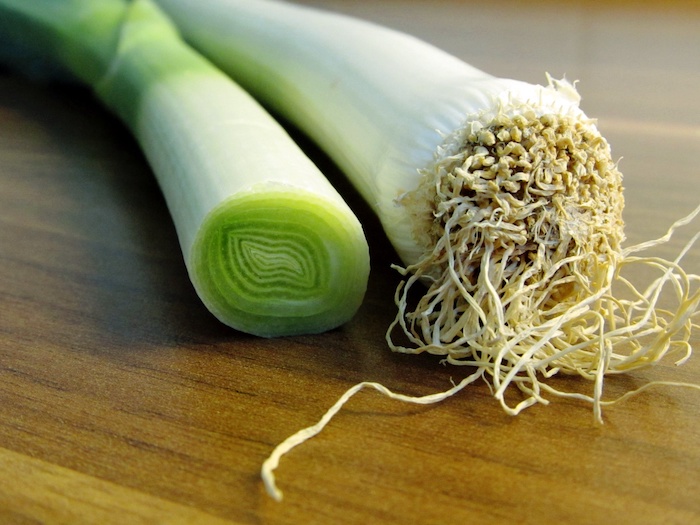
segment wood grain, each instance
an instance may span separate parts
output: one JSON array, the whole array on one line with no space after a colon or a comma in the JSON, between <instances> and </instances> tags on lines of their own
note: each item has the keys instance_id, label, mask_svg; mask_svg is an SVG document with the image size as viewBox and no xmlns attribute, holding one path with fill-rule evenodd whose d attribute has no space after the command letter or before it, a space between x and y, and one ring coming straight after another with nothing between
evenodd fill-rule
<instances>
[{"instance_id":1,"label":"wood grain","mask_svg":"<svg viewBox=\"0 0 700 525\"><path fill-rule=\"evenodd\" d=\"M80 88L32 82L4 70L0 78L0 524L195 523L285 524L608 523L625 524L700 523L700 393L689 389L656 388L605 411L605 425L595 425L589 405L559 398L513 418L504 414L483 383L432 407L407 406L368 392L355 397L322 434L282 459L277 475L286 499L280 505L265 495L259 476L260 466L275 445L295 431L315 422L346 389L361 380L376 380L397 391L418 395L443 390L466 371L440 366L434 357L393 355L384 344L384 333L395 312L392 297L399 276L388 266L396 260L376 222L330 162L302 137L297 137L357 210L370 237L373 264L369 293L357 317L345 326L324 335L264 340L236 333L217 323L200 304L187 278L174 230L155 181L135 143L117 121ZM687 3L663 11L647 4L635 8L627 3L493 3L335 0L313 2L412 32L495 74L540 82L546 72L579 80L584 109L598 120L625 172L627 235L630 243L661 235L672 221L690 212L699 203L700 113L700 14ZM669 361L633 375L610 378L606 388L611 397L655 378L700 383L700 362L697 355L680 368ZM672 257L698 228L697 221L658 252ZM687 270L700 274L700 250L697 246L683 262ZM591 387L572 378L557 378L558 386L583 390Z\"/></svg>"}]
</instances>

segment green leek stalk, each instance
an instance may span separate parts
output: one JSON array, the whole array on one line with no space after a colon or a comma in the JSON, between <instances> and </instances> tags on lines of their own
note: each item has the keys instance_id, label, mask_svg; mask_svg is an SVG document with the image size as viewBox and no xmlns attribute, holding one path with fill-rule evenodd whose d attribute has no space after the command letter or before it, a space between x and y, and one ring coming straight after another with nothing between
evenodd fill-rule
<instances>
[{"instance_id":1,"label":"green leek stalk","mask_svg":"<svg viewBox=\"0 0 700 525\"><path fill-rule=\"evenodd\" d=\"M360 223L340 196L282 128L251 96L184 42L169 19L150 0L82 0L52 1L0 0L0 40L22 51L25 58L33 51L46 63L61 67L92 88L101 101L124 121L140 144L156 176L175 225L189 276L204 305L222 322L238 330L265 337L324 332L348 321L360 306L366 289L369 270L369 252Z\"/></svg>"}]
</instances>

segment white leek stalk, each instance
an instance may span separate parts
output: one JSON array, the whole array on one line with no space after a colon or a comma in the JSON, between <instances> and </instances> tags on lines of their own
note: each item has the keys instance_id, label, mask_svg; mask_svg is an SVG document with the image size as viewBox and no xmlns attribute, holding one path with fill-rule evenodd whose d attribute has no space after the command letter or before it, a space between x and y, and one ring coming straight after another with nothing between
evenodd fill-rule
<instances>
[{"instance_id":1,"label":"white leek stalk","mask_svg":"<svg viewBox=\"0 0 700 525\"><path fill-rule=\"evenodd\" d=\"M687 275L676 261L664 261L637 256L647 245L624 248L622 179L607 143L579 106L579 96L570 83L550 80L545 87L494 77L408 35L340 15L269 0L158 0L194 45L262 101L304 130L336 161L374 209L406 267L399 269L406 278L397 291L398 316L387 337L394 351L442 354L449 363L475 366L478 372L444 394L449 395L480 377L489 378L496 398L511 415L534 403L546 402L545 394L579 397L593 403L597 420L601 418L603 376L646 366L673 352L682 362L692 353L688 342L700 296L695 275ZM279 446L262 471L270 493L279 498L272 473L281 454L318 432L351 395L368 385L402 400L408 399L373 383L356 385L315 426L300 432ZM579 375L594 382L591 396L556 391L545 380L558 372ZM640 293L622 276L629 265L646 265L659 276ZM409 307L409 292L421 281L428 286L418 304ZM658 303L662 289L677 300L672 309L662 309ZM504 396L510 385L522 391L514 406ZM436 402L443 395L412 399L416 402ZM618 297L612 295L613 283L620 288Z\"/></svg>"},{"instance_id":2,"label":"white leek stalk","mask_svg":"<svg viewBox=\"0 0 700 525\"><path fill-rule=\"evenodd\" d=\"M359 307L365 292L369 269L368 249L360 223L335 190L274 119L253 98L182 41L174 26L152 1L86 0L52 1L1 0L0 13L5 15L1 34L13 34L17 44L39 44L41 50L93 88L100 99L124 121L136 137L156 175L175 224L189 275L202 301L217 318L236 329L263 337L326 331L348 321Z\"/></svg>"}]
</instances>

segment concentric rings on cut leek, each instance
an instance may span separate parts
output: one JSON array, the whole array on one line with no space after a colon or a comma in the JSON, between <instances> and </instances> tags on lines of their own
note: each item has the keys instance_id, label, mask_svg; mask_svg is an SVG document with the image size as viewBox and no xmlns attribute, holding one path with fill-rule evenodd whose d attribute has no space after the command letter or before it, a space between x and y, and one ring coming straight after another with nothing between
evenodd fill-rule
<instances>
[{"instance_id":1,"label":"concentric rings on cut leek","mask_svg":"<svg viewBox=\"0 0 700 525\"><path fill-rule=\"evenodd\" d=\"M315 232L309 230L303 225L299 225L300 231L277 231L276 222L263 217L241 224L234 224L222 229L217 237L217 245L212 247L212 258L217 257L216 265L223 271L214 277L220 288L235 290L240 300L250 303L251 311L269 312L270 306L284 306L283 313L289 301L313 301L314 297L326 293L329 286L327 262L324 252L325 248ZM284 304L274 305L274 298ZM264 305L259 304L262 297L266 299Z\"/></svg>"},{"instance_id":2,"label":"concentric rings on cut leek","mask_svg":"<svg viewBox=\"0 0 700 525\"><path fill-rule=\"evenodd\" d=\"M193 247L191 271L195 285L212 312L224 322L246 332L268 337L283 334L321 332L336 326L349 319L359 306L365 293L370 261L357 261L357 246L364 242L356 229L349 227L316 197L304 194L301 200L299 190L264 195L252 194L226 201L209 215Z\"/></svg>"},{"instance_id":3,"label":"concentric rings on cut leek","mask_svg":"<svg viewBox=\"0 0 700 525\"><path fill-rule=\"evenodd\" d=\"M328 283L327 268L323 265L316 265L313 260L317 251L324 248L318 245L319 240L314 232L286 232L286 238L279 238L274 229L274 222L261 219L255 224L233 225L230 229L221 232L221 256L220 264L225 267L234 260L239 264L236 268L226 268L230 271L221 275L221 279L228 279L226 283L254 302L256 295L262 294L268 297L278 297L289 294L299 299L307 299L324 290ZM239 270L238 275L232 272Z\"/></svg>"}]
</instances>

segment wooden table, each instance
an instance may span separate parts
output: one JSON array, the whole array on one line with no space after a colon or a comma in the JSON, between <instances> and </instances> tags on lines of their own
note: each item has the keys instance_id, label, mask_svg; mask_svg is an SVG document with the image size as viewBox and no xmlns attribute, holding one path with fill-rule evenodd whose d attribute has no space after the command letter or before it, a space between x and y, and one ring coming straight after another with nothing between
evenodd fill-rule
<instances>
[{"instance_id":1,"label":"wooden table","mask_svg":"<svg viewBox=\"0 0 700 525\"><path fill-rule=\"evenodd\" d=\"M274 446L296 430L313 423L350 386L361 380L377 380L396 391L417 395L441 391L466 372L439 365L436 358L394 355L387 349L383 333L394 315L392 293L400 278L388 265L396 261L374 219L343 182L329 161L299 136L308 152L339 185L366 224L373 260L370 289L360 312L348 325L324 335L264 340L234 332L217 323L200 304L189 283L169 216L147 164L129 134L82 89L33 83L5 71L0 74L0 524L30 523L454 524L527 523L700 524L700 391L677 388L656 388L604 411L605 425L596 425L586 403L556 399L511 418L502 411L483 383L437 405L419 408L366 392L353 399L321 434L282 459L277 475L286 500L278 504L265 494L258 470ZM627 233L630 244L662 234L673 220L690 212L700 201L700 12L694 2L661 9L645 3L535 3L372 0L316 2L414 33L497 75L541 83L545 72L578 80L584 109L598 120L625 172ZM612 396L656 378L700 383L700 355L678 368L669 361L630 376L610 378L606 391ZM658 252L671 257L699 227L697 221ZM685 269L700 274L699 246L685 259ZM582 388L580 379L560 379L563 387ZM700 349L697 332L691 342Z\"/></svg>"}]
</instances>

